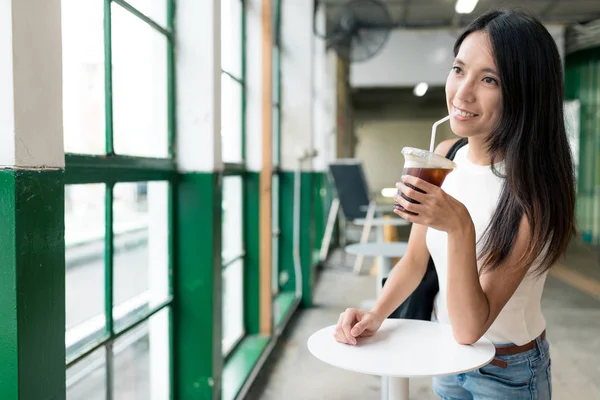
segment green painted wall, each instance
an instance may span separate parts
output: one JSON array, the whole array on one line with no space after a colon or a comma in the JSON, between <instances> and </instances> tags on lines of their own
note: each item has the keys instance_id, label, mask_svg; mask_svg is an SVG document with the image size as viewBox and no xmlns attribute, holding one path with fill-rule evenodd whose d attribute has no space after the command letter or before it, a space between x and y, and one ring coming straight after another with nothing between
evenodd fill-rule
<instances>
[{"instance_id":1,"label":"green painted wall","mask_svg":"<svg viewBox=\"0 0 600 400\"><path fill-rule=\"evenodd\" d=\"M244 228L245 254L245 260L244 271L245 275L244 284L244 308L245 326L248 334L255 334L259 333L260 316L260 298L259 294L260 284L260 243L259 227L260 223L259 216L259 201L260 185L258 172L247 172L244 190L244 213L245 219Z\"/></svg>"},{"instance_id":2,"label":"green painted wall","mask_svg":"<svg viewBox=\"0 0 600 400\"><path fill-rule=\"evenodd\" d=\"M591 244L600 245L600 195L596 189L600 184L600 115L598 111L600 107L600 48L594 48L567 55L565 65L565 93L568 100L578 99L580 103L579 126L579 153L575 156L579 158L576 215L580 234L584 241Z\"/></svg>"},{"instance_id":3,"label":"green painted wall","mask_svg":"<svg viewBox=\"0 0 600 400\"><path fill-rule=\"evenodd\" d=\"M221 234L221 180L219 175L212 173L187 173L180 176L176 194L176 220L174 288L176 294L174 306L174 374L176 378L174 384L175 398L183 400L219 399L221 391L222 356L221 351L221 289L222 285L220 248Z\"/></svg>"},{"instance_id":4,"label":"green painted wall","mask_svg":"<svg viewBox=\"0 0 600 400\"><path fill-rule=\"evenodd\" d=\"M24 400L49 399L65 399L65 299L64 222L64 171L28 171L0 170L0 198L2 202L0 213L0 351L2 357L0 364L0 398Z\"/></svg>"},{"instance_id":5,"label":"green painted wall","mask_svg":"<svg viewBox=\"0 0 600 400\"><path fill-rule=\"evenodd\" d=\"M312 306L312 292L314 288L316 274L313 254L320 249L321 241L325 226L326 215L329 209L328 188L326 175L321 172L301 172L301 197L300 250L300 256L303 274L303 306L308 307ZM281 232L279 261L280 271L286 271L289 279L281 285L281 291L295 291L295 278L293 262L293 212L294 190L294 172L281 172L280 177L280 211L279 215Z\"/></svg>"}]
</instances>

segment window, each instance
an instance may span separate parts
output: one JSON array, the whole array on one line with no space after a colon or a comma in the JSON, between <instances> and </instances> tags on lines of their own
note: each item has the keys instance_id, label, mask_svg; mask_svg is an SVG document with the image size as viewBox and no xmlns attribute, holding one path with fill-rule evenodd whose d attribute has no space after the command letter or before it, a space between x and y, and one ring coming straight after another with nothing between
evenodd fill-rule
<instances>
[{"instance_id":1,"label":"window","mask_svg":"<svg viewBox=\"0 0 600 400\"><path fill-rule=\"evenodd\" d=\"M244 318L243 286L245 259L243 237L245 215L243 211L245 161L244 156L244 100L245 96L244 79L245 79L243 34L244 28L244 9L242 0L222 0L221 5L221 128L222 158L225 165L225 175L222 188L222 258L223 262L222 283L222 353L226 358L245 335Z\"/></svg>"},{"instance_id":2,"label":"window","mask_svg":"<svg viewBox=\"0 0 600 400\"><path fill-rule=\"evenodd\" d=\"M221 0L221 66L222 70L221 91L222 156L225 163L243 163L243 119L242 112L244 92L244 80L242 32L244 13L242 0Z\"/></svg>"},{"instance_id":3,"label":"window","mask_svg":"<svg viewBox=\"0 0 600 400\"><path fill-rule=\"evenodd\" d=\"M105 136L105 75L103 13L103 2L83 2L76 0L62 0L63 82L63 115L65 151L71 153L102 154L106 149Z\"/></svg>"},{"instance_id":4,"label":"window","mask_svg":"<svg viewBox=\"0 0 600 400\"><path fill-rule=\"evenodd\" d=\"M223 299L222 304L223 314L223 352L228 353L239 339L244 335L243 312L243 258L244 254L243 243L243 211L242 176L225 176L223 180L222 209L222 246L223 276L222 291Z\"/></svg>"},{"instance_id":5,"label":"window","mask_svg":"<svg viewBox=\"0 0 600 400\"><path fill-rule=\"evenodd\" d=\"M167 98L168 80L166 56L167 55L168 39L164 34L150 27L140 19L116 3L112 3L112 78L114 149L116 154L152 157L168 157L168 126L167 115L168 111Z\"/></svg>"},{"instance_id":6,"label":"window","mask_svg":"<svg viewBox=\"0 0 600 400\"><path fill-rule=\"evenodd\" d=\"M172 149L174 137L173 61L172 2L167 0L137 1L113 0L106 9L101 2L82 2L74 0L62 0L63 40L63 102L66 160L65 213L66 275L66 323L65 332L68 399L142 398L155 400L170 399L172 395L170 334L172 321L172 195L176 172Z\"/></svg>"}]
</instances>

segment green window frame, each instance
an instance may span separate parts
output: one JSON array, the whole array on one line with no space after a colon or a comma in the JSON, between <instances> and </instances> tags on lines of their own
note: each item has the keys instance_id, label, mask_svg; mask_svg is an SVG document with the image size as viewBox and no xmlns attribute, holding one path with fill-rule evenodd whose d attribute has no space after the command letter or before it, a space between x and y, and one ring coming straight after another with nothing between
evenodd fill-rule
<instances>
[{"instance_id":1,"label":"green window frame","mask_svg":"<svg viewBox=\"0 0 600 400\"><path fill-rule=\"evenodd\" d=\"M174 18L175 4L174 0L164 0L166 11L166 23L164 27L124 0L104 0L104 62L105 128L105 152L101 155L90 155L66 153L65 158L65 185L90 184L99 183L105 185L104 287L104 308L105 326L102 336L87 343L72 353L67 348L66 365L67 370L99 349L106 348L106 399L113 399L114 371L112 346L116 340L135 329L155 315L164 310L168 311L169 357L169 373L170 385L169 398L173 398L173 388L175 384L173 377L173 299L175 295L173 288L173 210L175 185L177 176L174 147L175 143L175 97ZM113 82L112 67L113 49L112 8L113 4L122 8L160 34L166 39L167 102L168 156L164 158L141 157L116 154L114 147L113 112ZM116 184L124 182L149 182L152 181L165 181L168 185L168 228L171 234L168 235L168 294L165 301L152 307L116 328L113 316L114 295L113 291L114 273L113 190Z\"/></svg>"},{"instance_id":2,"label":"green window frame","mask_svg":"<svg viewBox=\"0 0 600 400\"><path fill-rule=\"evenodd\" d=\"M281 229L279 221L280 188L281 158L281 41L281 0L273 0L273 73L272 114L273 121L272 128L272 144L273 173L272 180L273 228L273 283L272 290L273 296L277 296L280 292L280 264L279 256Z\"/></svg>"}]
</instances>

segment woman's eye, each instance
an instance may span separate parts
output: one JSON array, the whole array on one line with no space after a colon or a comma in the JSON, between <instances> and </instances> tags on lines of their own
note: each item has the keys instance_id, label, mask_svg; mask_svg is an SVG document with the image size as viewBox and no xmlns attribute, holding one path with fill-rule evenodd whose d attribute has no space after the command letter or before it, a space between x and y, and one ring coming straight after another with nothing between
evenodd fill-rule
<instances>
[{"instance_id":1,"label":"woman's eye","mask_svg":"<svg viewBox=\"0 0 600 400\"><path fill-rule=\"evenodd\" d=\"M497 80L493 78L489 77L486 77L483 79L485 83L492 84L498 84Z\"/></svg>"},{"instance_id":2,"label":"woman's eye","mask_svg":"<svg viewBox=\"0 0 600 400\"><path fill-rule=\"evenodd\" d=\"M462 71L462 69L461 68L457 66L453 66L452 68L455 73L461 73Z\"/></svg>"}]
</instances>

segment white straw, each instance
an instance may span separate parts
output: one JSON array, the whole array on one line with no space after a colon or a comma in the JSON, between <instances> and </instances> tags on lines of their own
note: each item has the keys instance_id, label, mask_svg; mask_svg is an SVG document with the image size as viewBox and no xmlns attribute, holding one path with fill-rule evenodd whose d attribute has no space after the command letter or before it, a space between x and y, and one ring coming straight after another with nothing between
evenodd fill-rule
<instances>
[{"instance_id":1,"label":"white straw","mask_svg":"<svg viewBox=\"0 0 600 400\"><path fill-rule=\"evenodd\" d=\"M454 112L449 115L441 119L433 124L432 129L430 147L430 152L434 152L435 140L437 126L451 118L454 115L458 113Z\"/></svg>"}]
</instances>

